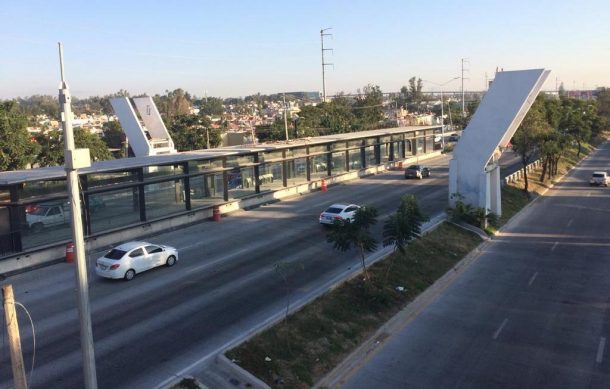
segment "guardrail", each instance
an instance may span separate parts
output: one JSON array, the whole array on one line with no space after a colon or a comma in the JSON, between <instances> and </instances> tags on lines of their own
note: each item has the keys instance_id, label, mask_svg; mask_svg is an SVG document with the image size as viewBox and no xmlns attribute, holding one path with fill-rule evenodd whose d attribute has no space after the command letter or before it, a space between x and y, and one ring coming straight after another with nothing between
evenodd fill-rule
<instances>
[{"instance_id":1,"label":"guardrail","mask_svg":"<svg viewBox=\"0 0 610 389\"><path fill-rule=\"evenodd\" d=\"M502 185L507 185L505 184L513 183L523 178L523 170L521 167L520 169L513 173L503 178ZM542 165L542 161L540 160L536 160L526 166L526 170L528 173L533 170L541 166Z\"/></svg>"}]
</instances>

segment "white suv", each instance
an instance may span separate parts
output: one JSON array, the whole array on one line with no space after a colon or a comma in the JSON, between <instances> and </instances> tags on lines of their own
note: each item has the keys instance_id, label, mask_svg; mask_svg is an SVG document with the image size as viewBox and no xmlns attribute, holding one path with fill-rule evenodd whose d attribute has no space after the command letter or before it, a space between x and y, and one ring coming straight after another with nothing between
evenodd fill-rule
<instances>
[{"instance_id":1,"label":"white suv","mask_svg":"<svg viewBox=\"0 0 610 389\"><path fill-rule=\"evenodd\" d=\"M600 186L605 186L607 187L609 182L609 178L606 172L602 172L598 171L592 173L592 176L589 182L591 186L595 185Z\"/></svg>"}]
</instances>

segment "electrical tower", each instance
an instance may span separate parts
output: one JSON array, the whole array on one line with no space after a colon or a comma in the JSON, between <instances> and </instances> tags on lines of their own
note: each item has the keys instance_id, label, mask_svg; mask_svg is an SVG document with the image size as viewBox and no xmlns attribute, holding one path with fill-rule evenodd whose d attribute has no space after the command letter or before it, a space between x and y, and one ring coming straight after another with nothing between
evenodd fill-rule
<instances>
[{"instance_id":1,"label":"electrical tower","mask_svg":"<svg viewBox=\"0 0 610 389\"><path fill-rule=\"evenodd\" d=\"M333 35L325 32L333 28L320 29L321 45L322 70L322 82L323 98L323 102L326 102L326 96L325 73L325 67L334 65L331 63L325 63L325 51L333 51L333 48L324 48L324 37Z\"/></svg>"},{"instance_id":2,"label":"electrical tower","mask_svg":"<svg viewBox=\"0 0 610 389\"><path fill-rule=\"evenodd\" d=\"M462 104L462 117L465 117L465 101L464 84L464 80L469 78L464 78L464 73L469 71L470 70L464 68L465 63L469 64L468 58L462 58L461 61L461 84Z\"/></svg>"}]
</instances>

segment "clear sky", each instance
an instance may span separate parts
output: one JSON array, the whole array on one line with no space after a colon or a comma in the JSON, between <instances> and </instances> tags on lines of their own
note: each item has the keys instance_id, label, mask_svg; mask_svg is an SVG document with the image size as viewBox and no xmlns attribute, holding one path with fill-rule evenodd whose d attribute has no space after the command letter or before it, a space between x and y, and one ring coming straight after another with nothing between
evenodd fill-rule
<instances>
[{"instance_id":1,"label":"clear sky","mask_svg":"<svg viewBox=\"0 0 610 389\"><path fill-rule=\"evenodd\" d=\"M325 45L335 50L326 60L335 64L327 69L327 93L353 92L369 83L379 85L384 92L397 91L413 75L432 82L424 82L425 90L439 89L431 83L443 83L461 74L460 58L468 58L466 90L483 90L486 75L493 76L496 66L508 70L542 67L553 70L544 89L554 90L556 81L563 82L566 90L610 86L610 4L607 0L463 0L459 1L383 0L255 0L175 1L108 0L50 1L4 1L0 10L0 98L58 93L59 77L57 41L64 43L66 76L73 95L79 97L108 94L124 89L132 93L157 93L182 88L198 96L238 97L258 93L266 94L285 91L321 91L320 28L332 27L332 36ZM459 89L459 81L452 81L444 89Z\"/></svg>"}]
</instances>

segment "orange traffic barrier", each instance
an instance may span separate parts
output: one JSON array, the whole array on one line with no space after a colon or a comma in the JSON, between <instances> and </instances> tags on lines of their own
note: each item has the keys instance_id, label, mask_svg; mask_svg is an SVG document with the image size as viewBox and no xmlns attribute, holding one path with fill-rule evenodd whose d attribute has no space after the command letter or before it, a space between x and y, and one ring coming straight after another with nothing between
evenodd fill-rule
<instances>
[{"instance_id":1,"label":"orange traffic barrier","mask_svg":"<svg viewBox=\"0 0 610 389\"><path fill-rule=\"evenodd\" d=\"M401 160L398 165L399 170L402 170L403 168L403 163Z\"/></svg>"},{"instance_id":2,"label":"orange traffic barrier","mask_svg":"<svg viewBox=\"0 0 610 389\"><path fill-rule=\"evenodd\" d=\"M321 190L322 192L326 192L328 190L327 188L327 184L325 179L322 179L321 182Z\"/></svg>"},{"instance_id":3,"label":"orange traffic barrier","mask_svg":"<svg viewBox=\"0 0 610 389\"><path fill-rule=\"evenodd\" d=\"M213 221L218 222L221 220L221 215L220 210L218 205L214 205L216 206L213 206Z\"/></svg>"},{"instance_id":4,"label":"orange traffic barrier","mask_svg":"<svg viewBox=\"0 0 610 389\"><path fill-rule=\"evenodd\" d=\"M71 242L70 242L66 245L65 252L65 259L67 263L72 263L74 260L74 244Z\"/></svg>"}]
</instances>

